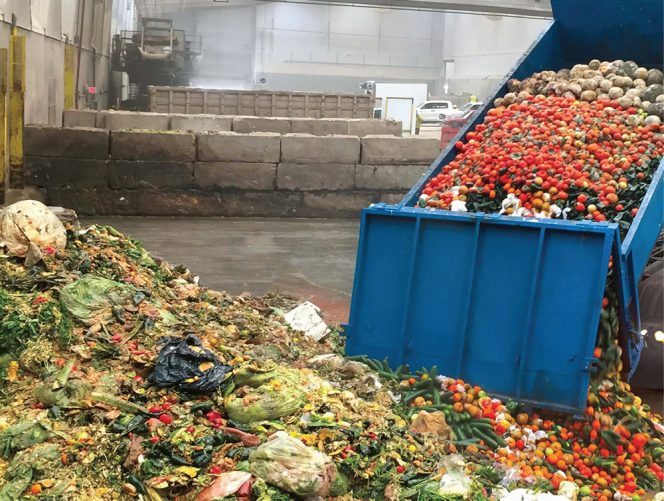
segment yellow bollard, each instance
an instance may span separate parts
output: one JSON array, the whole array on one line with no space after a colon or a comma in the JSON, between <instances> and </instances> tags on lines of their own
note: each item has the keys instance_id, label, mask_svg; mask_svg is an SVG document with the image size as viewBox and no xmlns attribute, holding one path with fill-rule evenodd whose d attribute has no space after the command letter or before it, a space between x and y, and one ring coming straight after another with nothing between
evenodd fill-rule
<instances>
[{"instance_id":1,"label":"yellow bollard","mask_svg":"<svg viewBox=\"0 0 664 501\"><path fill-rule=\"evenodd\" d=\"M9 94L8 119L9 145L9 188L23 188L24 177L23 168L23 140L24 118L25 72L26 48L26 37L18 34L18 28L14 27L10 37L9 60Z\"/></svg>"},{"instance_id":2,"label":"yellow bollard","mask_svg":"<svg viewBox=\"0 0 664 501\"><path fill-rule=\"evenodd\" d=\"M8 73L8 49L4 48L0 48L0 203L4 202L4 197L6 177L7 161L7 149L6 118L7 75Z\"/></svg>"},{"instance_id":3,"label":"yellow bollard","mask_svg":"<svg viewBox=\"0 0 664 501\"><path fill-rule=\"evenodd\" d=\"M64 50L64 110L75 109L75 70L76 62L75 64L76 49L75 45L70 44L66 44Z\"/></svg>"}]
</instances>

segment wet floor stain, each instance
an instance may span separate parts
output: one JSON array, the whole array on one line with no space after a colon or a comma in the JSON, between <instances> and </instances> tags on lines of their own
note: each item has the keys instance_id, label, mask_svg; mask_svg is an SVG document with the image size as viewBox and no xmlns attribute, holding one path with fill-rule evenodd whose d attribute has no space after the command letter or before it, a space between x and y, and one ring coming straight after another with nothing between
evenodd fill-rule
<instances>
[{"instance_id":1,"label":"wet floor stain","mask_svg":"<svg viewBox=\"0 0 664 501\"><path fill-rule=\"evenodd\" d=\"M247 292L257 295L278 291L310 301L320 307L328 324L347 323L349 309L359 228L358 220L311 219L195 218L98 217L83 219L82 224L98 223L110 225L142 242L149 251L173 264L183 264L200 277L200 281L205 286L235 294Z\"/></svg>"}]
</instances>

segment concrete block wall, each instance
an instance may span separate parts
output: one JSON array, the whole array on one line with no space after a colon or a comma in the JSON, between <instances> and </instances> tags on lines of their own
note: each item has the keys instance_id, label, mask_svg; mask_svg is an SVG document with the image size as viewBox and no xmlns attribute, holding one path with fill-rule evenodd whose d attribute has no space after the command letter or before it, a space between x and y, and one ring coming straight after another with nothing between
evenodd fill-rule
<instances>
[{"instance_id":1,"label":"concrete block wall","mask_svg":"<svg viewBox=\"0 0 664 501\"><path fill-rule=\"evenodd\" d=\"M239 116L174 114L165 114L146 112L77 110L66 110L63 115L63 127L94 127L112 130L136 129L185 131L197 133L208 132L231 131L245 134L255 132L268 132L280 134L303 133L320 136L333 135L348 135L360 137L378 134L396 136L402 136L401 122L390 120L368 119L346 119L340 118L328 119Z\"/></svg>"},{"instance_id":2,"label":"concrete block wall","mask_svg":"<svg viewBox=\"0 0 664 501\"><path fill-rule=\"evenodd\" d=\"M113 111L106 114L106 123L105 128L112 130L132 129L163 130L165 131L170 129L170 117L167 115L155 113L132 112L126 111Z\"/></svg>"},{"instance_id":3,"label":"concrete block wall","mask_svg":"<svg viewBox=\"0 0 664 501\"><path fill-rule=\"evenodd\" d=\"M197 133L211 131L230 131L232 128L232 117L215 115L170 115L170 130L177 131L189 131Z\"/></svg>"},{"instance_id":4,"label":"concrete block wall","mask_svg":"<svg viewBox=\"0 0 664 501\"><path fill-rule=\"evenodd\" d=\"M93 128L97 127L97 116L98 112L95 110L65 110L63 113L63 127L88 127Z\"/></svg>"},{"instance_id":5,"label":"concrete block wall","mask_svg":"<svg viewBox=\"0 0 664 501\"><path fill-rule=\"evenodd\" d=\"M327 119L293 118L290 120L292 133L302 133L320 136L333 135L349 135L349 119ZM399 131L395 131L395 135L400 135ZM395 124L398 122L392 122Z\"/></svg>"},{"instance_id":6,"label":"concrete block wall","mask_svg":"<svg viewBox=\"0 0 664 501\"><path fill-rule=\"evenodd\" d=\"M25 130L25 185L46 191L46 204L70 207L83 215L322 217L357 217L363 208L377 202L396 203L416 183L439 153L436 138L377 136L358 137L345 135L284 134L255 132L243 134L235 132L201 133L134 130L113 130L28 126Z\"/></svg>"},{"instance_id":7,"label":"concrete block wall","mask_svg":"<svg viewBox=\"0 0 664 501\"><path fill-rule=\"evenodd\" d=\"M198 139L198 160L205 162L209 161L218 162L242 162L275 163L279 162L281 153L281 142L279 134L269 133L262 133L240 134L233 132L221 132L214 134L199 134Z\"/></svg>"}]
</instances>

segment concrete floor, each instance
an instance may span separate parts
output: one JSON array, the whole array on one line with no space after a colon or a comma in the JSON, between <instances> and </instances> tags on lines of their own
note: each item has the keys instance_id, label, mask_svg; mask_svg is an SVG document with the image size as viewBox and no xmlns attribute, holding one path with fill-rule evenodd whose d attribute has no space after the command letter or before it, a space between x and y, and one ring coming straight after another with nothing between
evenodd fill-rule
<instances>
[{"instance_id":1,"label":"concrete floor","mask_svg":"<svg viewBox=\"0 0 664 501\"><path fill-rule=\"evenodd\" d=\"M348 319L349 306L352 289L359 225L357 220L226 218L171 218L100 217L83 219L82 224L98 223L110 225L142 241L148 250L174 264L183 264L200 277L201 283L212 288L236 294L247 292L258 295L274 291L279 291L310 300L321 308L328 323L345 323ZM633 389L659 413L664 413L664 395L660 390Z\"/></svg>"},{"instance_id":2,"label":"concrete floor","mask_svg":"<svg viewBox=\"0 0 664 501\"><path fill-rule=\"evenodd\" d=\"M278 291L309 299L323 309L327 321L347 322L352 286L359 225L358 220L222 218L151 218L129 217L98 217L83 219L82 224L98 223L110 225L142 242L149 251L173 264L183 264L200 277L201 283L208 287L236 294L247 292L257 295Z\"/></svg>"}]
</instances>

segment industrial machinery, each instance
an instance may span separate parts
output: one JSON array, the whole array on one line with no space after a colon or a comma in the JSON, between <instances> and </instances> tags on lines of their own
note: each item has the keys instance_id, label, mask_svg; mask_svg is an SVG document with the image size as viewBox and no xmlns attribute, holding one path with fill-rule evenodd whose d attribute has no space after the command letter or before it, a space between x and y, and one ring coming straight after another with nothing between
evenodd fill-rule
<instances>
[{"instance_id":1,"label":"industrial machinery","mask_svg":"<svg viewBox=\"0 0 664 501\"><path fill-rule=\"evenodd\" d=\"M457 155L453 144L483 120L495 98L506 95L509 78L523 79L541 70L559 70L597 58L601 60L634 60L645 66L660 67L664 56L661 40L664 35L663 6L660 0L617 2L606 0L552 0L554 18L509 74L492 98L459 132L416 186L397 205L377 204L363 211L350 316L346 329L348 353L388 359L395 366L406 363L416 367L437 365L443 373L480 385L493 394L540 406L582 414L586 404L590 375L597 360L593 355L610 257L617 278L624 366L630 375L635 372L643 346L638 285L664 222L664 160L659 166L628 233L622 238L617 224L528 218L416 208L418 197L426 183Z\"/></svg>"},{"instance_id":2,"label":"industrial machinery","mask_svg":"<svg viewBox=\"0 0 664 501\"><path fill-rule=\"evenodd\" d=\"M129 80L128 94L121 104L122 109L147 110L148 102L148 87L152 85L169 86L189 86L194 61L201 53L201 37L187 37L184 30L174 29L172 19L143 18L140 31L123 31L113 37L112 70L127 73Z\"/></svg>"}]
</instances>

